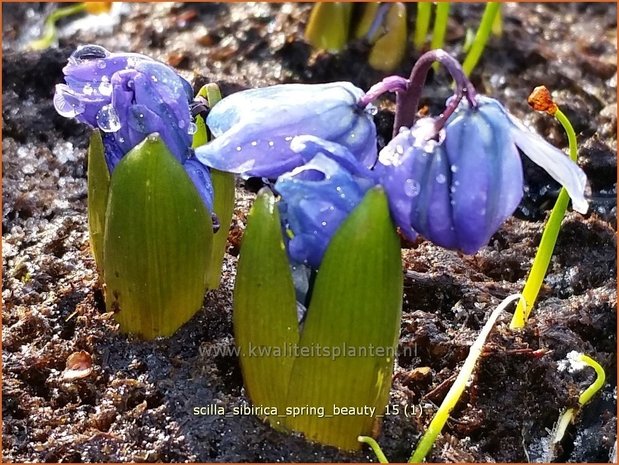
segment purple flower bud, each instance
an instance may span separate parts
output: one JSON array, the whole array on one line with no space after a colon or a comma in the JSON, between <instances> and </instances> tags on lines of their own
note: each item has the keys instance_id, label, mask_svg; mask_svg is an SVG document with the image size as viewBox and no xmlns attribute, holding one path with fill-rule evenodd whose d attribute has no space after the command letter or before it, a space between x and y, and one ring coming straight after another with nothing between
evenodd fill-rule
<instances>
[{"instance_id":1,"label":"purple flower bud","mask_svg":"<svg viewBox=\"0 0 619 465\"><path fill-rule=\"evenodd\" d=\"M168 66L143 55L131 53L111 53L98 45L87 45L79 48L72 54L64 71L66 84L57 84L54 99L54 106L59 114L66 117L74 117L79 121L101 130L108 168L111 173L123 156L140 143L150 134L158 133L172 154L182 163L208 208L212 211L213 193L208 169L190 156L193 124L190 109L193 93L191 85Z\"/></svg>"},{"instance_id":2,"label":"purple flower bud","mask_svg":"<svg viewBox=\"0 0 619 465\"><path fill-rule=\"evenodd\" d=\"M528 130L494 99L478 96L478 108L473 108L463 100L442 129L436 132L434 118L422 118L410 130L405 128L381 151L376 171L388 195L392 214L396 223L408 237L414 238L416 231L438 245L472 254L487 243L500 226L513 212L519 203L523 193L523 172L518 148L564 186L570 195L576 210L586 212L587 204L583 194L586 182L583 171L562 152Z\"/></svg>"},{"instance_id":3,"label":"purple flower bud","mask_svg":"<svg viewBox=\"0 0 619 465\"><path fill-rule=\"evenodd\" d=\"M327 84L288 84L243 91L226 97L214 107L207 118L207 124L216 139L196 149L196 155L206 165L224 171L251 176L274 178L308 161L301 153L291 150L290 142L295 136L310 135L339 144L348 150L356 160L368 168L373 166L377 158L376 145L376 130L370 110L361 108L359 101L364 95L362 90L345 81Z\"/></svg>"},{"instance_id":4,"label":"purple flower bud","mask_svg":"<svg viewBox=\"0 0 619 465\"><path fill-rule=\"evenodd\" d=\"M331 238L348 215L359 203L367 190L375 184L374 179L364 176L370 172L357 162L339 164L341 160L355 160L354 156L344 147L308 135L292 139L292 145L299 147L304 146L304 156L311 158L309 162L279 177L274 188L282 196L279 204L282 221L292 237L287 243L288 253L292 261L309 265L315 268L319 267Z\"/></svg>"},{"instance_id":5,"label":"purple flower bud","mask_svg":"<svg viewBox=\"0 0 619 465\"><path fill-rule=\"evenodd\" d=\"M190 153L191 141L191 117L189 104L192 99L191 85L168 66L143 55L128 53L111 53L98 45L86 45L72 54L64 71L66 84L57 84L53 104L60 115L73 118L103 131L108 165L111 172L119 159L151 133L158 132L174 156L183 162Z\"/></svg>"}]
</instances>

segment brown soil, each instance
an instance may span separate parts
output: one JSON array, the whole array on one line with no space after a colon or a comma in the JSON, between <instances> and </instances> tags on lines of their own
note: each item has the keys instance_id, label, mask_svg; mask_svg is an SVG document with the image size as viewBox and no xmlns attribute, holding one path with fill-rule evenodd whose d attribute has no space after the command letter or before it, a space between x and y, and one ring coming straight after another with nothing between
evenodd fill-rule
<instances>
[{"instance_id":1,"label":"brown soil","mask_svg":"<svg viewBox=\"0 0 619 465\"><path fill-rule=\"evenodd\" d=\"M207 346L232 346L231 301L237 253L245 214L253 196L241 183L222 286L205 297L204 308L171 338L148 343L123 336L105 310L87 239L85 157L87 129L56 114L51 103L54 84L62 81L62 67L77 44L95 42L113 50L139 51L175 64L197 87L207 80L219 83L225 93L282 82L319 82L348 79L365 89L382 77L365 64L367 50L356 44L340 55L314 54L301 38L310 6L290 4L133 4L113 31L75 32L60 39L60 46L38 54L20 51L24 42L41 26L41 13L53 7L45 4L3 4L3 399L3 461L375 461L371 451L350 454L306 442L303 438L275 432L252 416L193 416L193 407L217 404L230 409L247 403L236 357L204 357ZM616 434L616 4L509 4L504 7L504 35L492 40L473 78L478 90L498 99L560 148L568 144L560 127L551 118L528 110L525 98L535 85L547 85L579 134L579 162L590 178L590 214L568 213L534 315L523 332L510 332L506 314L490 337L473 383L457 407L428 459L432 461L539 461L545 440L563 408L576 405L579 393L592 381L592 373L560 371L558 364L572 350L588 353L606 368L607 383L570 429L555 458L560 461L608 462ZM386 417L379 441L391 461L405 461L445 394L489 312L507 295L521 290L540 239L543 222L558 192L557 185L541 170L525 159L527 194L518 211L476 256L463 256L420 240L404 248L405 298L400 347L415 347L414 356L400 356L397 363L390 403L415 414ZM453 7L446 49L459 56L466 27L475 27L482 7L460 4ZM80 350L92 355L92 372L83 378L67 380L63 373L69 355ZM448 81L439 73L421 103L437 110L449 91ZM383 140L391 133L393 104L386 101L376 118ZM399 74L409 74L416 53L411 51Z\"/></svg>"}]
</instances>

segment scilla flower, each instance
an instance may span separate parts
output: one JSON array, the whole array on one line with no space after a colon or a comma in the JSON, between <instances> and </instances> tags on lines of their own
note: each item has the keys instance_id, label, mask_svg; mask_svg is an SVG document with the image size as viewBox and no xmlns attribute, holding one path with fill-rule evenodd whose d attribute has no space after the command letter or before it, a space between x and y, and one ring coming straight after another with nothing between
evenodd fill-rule
<instances>
[{"instance_id":1,"label":"scilla flower","mask_svg":"<svg viewBox=\"0 0 619 465\"><path fill-rule=\"evenodd\" d=\"M436 131L436 121L431 118L420 119L411 129L404 128L380 153L377 171L389 197L390 206L394 219L408 237L413 238L416 231L440 246L471 254L488 243L491 237L516 208L523 196L523 171L518 149L522 150L530 159L543 168L556 180L565 187L571 198L575 210L585 213L588 206L583 194L586 182L584 172L562 152L531 132L520 122L506 111L500 103L488 97L478 96L476 109L464 98L441 130Z\"/></svg>"},{"instance_id":2,"label":"scilla flower","mask_svg":"<svg viewBox=\"0 0 619 465\"><path fill-rule=\"evenodd\" d=\"M310 161L279 177L274 188L281 196L279 204L281 216L285 229L289 231L288 252L292 261L318 268L332 236L347 216L360 202L368 189L375 184L372 173L357 161L346 147L311 136L300 136L293 139L290 145L292 150Z\"/></svg>"},{"instance_id":3,"label":"scilla flower","mask_svg":"<svg viewBox=\"0 0 619 465\"><path fill-rule=\"evenodd\" d=\"M191 85L168 66L143 55L131 53L111 53L98 45L86 45L73 52L64 71L66 84L57 84L54 99L54 106L59 114L66 117L74 117L78 120L102 131L106 162L111 173L123 156L152 133L158 133L169 150L185 167L208 208L212 208L212 187L207 168L196 166L198 160L190 161L193 123L190 108L193 95Z\"/></svg>"},{"instance_id":4,"label":"scilla flower","mask_svg":"<svg viewBox=\"0 0 619 465\"><path fill-rule=\"evenodd\" d=\"M294 136L310 135L338 144L345 148L363 165L369 168L376 162L376 130L370 109L362 108L358 103L365 93L347 81L327 84L287 84L243 91L230 95L217 104L207 117L207 124L215 137L213 141L196 149L196 155L206 165L219 170L251 176L275 178L308 161L303 155L290 149L290 143Z\"/></svg>"}]
</instances>

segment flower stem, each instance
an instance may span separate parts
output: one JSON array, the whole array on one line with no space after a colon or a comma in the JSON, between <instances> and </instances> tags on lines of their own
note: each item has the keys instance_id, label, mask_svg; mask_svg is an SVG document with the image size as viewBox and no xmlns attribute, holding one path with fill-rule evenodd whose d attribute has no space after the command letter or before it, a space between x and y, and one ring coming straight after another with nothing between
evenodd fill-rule
<instances>
[{"instance_id":1,"label":"flower stem","mask_svg":"<svg viewBox=\"0 0 619 465\"><path fill-rule=\"evenodd\" d=\"M545 228L528 278L526 282L522 293L526 302L519 302L510 325L510 329L519 329L524 327L535 303L550 262L558 236L563 218L569 201L569 196L565 188L561 188L559 195ZM562 124L568 136L570 158L576 163L577 157L577 144L575 131L567 118L556 105L553 110L555 118Z\"/></svg>"},{"instance_id":2,"label":"flower stem","mask_svg":"<svg viewBox=\"0 0 619 465\"><path fill-rule=\"evenodd\" d=\"M416 50L420 50L423 46L426 40L427 34L429 27L431 12L431 3L427 2L417 2L417 10L413 43Z\"/></svg>"},{"instance_id":3,"label":"flower stem","mask_svg":"<svg viewBox=\"0 0 619 465\"><path fill-rule=\"evenodd\" d=\"M500 11L502 5L498 2L488 2L486 6L472 46L465 59L462 66L465 74L469 76L478 62L482 54L496 18Z\"/></svg>"},{"instance_id":4,"label":"flower stem","mask_svg":"<svg viewBox=\"0 0 619 465\"><path fill-rule=\"evenodd\" d=\"M444 425L448 419L450 413L456 405L465 389L473 373L476 363L482 352L483 347L488 336L501 313L509 303L521 297L520 293L505 298L498 307L494 310L470 349L469 353L452 386L434 416L427 430L419 442L408 463L418 463L422 462L432 447L436 439L441 432Z\"/></svg>"},{"instance_id":5,"label":"flower stem","mask_svg":"<svg viewBox=\"0 0 619 465\"><path fill-rule=\"evenodd\" d=\"M439 49L443 47L445 35L447 29L450 6L450 2L439 2L436 6L435 18L430 49ZM434 69L438 70L438 65L434 65Z\"/></svg>"},{"instance_id":6,"label":"flower stem","mask_svg":"<svg viewBox=\"0 0 619 465\"><path fill-rule=\"evenodd\" d=\"M414 124L422 89L432 63L439 62L446 67L456 84L456 91L455 96L437 122L441 124L440 128L458 105L464 95L473 107L477 106L475 89L464 73L461 66L457 60L443 50L439 49L424 53L415 64L411 72L407 88L404 92L397 92L395 121L393 134L396 135L401 127L410 127Z\"/></svg>"},{"instance_id":7,"label":"flower stem","mask_svg":"<svg viewBox=\"0 0 619 465\"><path fill-rule=\"evenodd\" d=\"M377 459L378 459L379 463L389 463L386 457L377 441L372 438L368 436L358 436L358 441L364 443L368 444L372 449L375 454Z\"/></svg>"}]
</instances>

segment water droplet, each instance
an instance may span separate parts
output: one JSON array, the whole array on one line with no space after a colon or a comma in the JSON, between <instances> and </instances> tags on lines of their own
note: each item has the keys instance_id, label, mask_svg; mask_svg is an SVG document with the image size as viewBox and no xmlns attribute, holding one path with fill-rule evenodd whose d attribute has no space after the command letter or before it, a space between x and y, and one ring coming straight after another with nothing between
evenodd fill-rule
<instances>
[{"instance_id":1,"label":"water droplet","mask_svg":"<svg viewBox=\"0 0 619 465\"><path fill-rule=\"evenodd\" d=\"M241 146L237 146L236 149L236 151L240 152L242 150Z\"/></svg>"},{"instance_id":2,"label":"water droplet","mask_svg":"<svg viewBox=\"0 0 619 465\"><path fill-rule=\"evenodd\" d=\"M377 114L378 110L376 106L372 104L368 104L365 108L365 111L369 114L373 116Z\"/></svg>"},{"instance_id":3,"label":"water droplet","mask_svg":"<svg viewBox=\"0 0 619 465\"><path fill-rule=\"evenodd\" d=\"M99 69L105 69L107 65L105 61L106 60L101 59L99 60L98 60L96 64Z\"/></svg>"},{"instance_id":4,"label":"water droplet","mask_svg":"<svg viewBox=\"0 0 619 465\"><path fill-rule=\"evenodd\" d=\"M323 227L326 227L327 223L326 221L322 221L321 224Z\"/></svg>"},{"instance_id":5,"label":"water droplet","mask_svg":"<svg viewBox=\"0 0 619 465\"><path fill-rule=\"evenodd\" d=\"M273 141L269 141L268 143L269 147L273 147L274 146L274 142Z\"/></svg>"},{"instance_id":6,"label":"water droplet","mask_svg":"<svg viewBox=\"0 0 619 465\"><path fill-rule=\"evenodd\" d=\"M113 89L108 77L107 76L103 76L98 88L99 93L103 96L109 96L113 93L112 92Z\"/></svg>"},{"instance_id":7,"label":"water droplet","mask_svg":"<svg viewBox=\"0 0 619 465\"><path fill-rule=\"evenodd\" d=\"M285 136L285 141L291 141L292 139L292 137L291 136L287 136L286 138Z\"/></svg>"},{"instance_id":8,"label":"water droplet","mask_svg":"<svg viewBox=\"0 0 619 465\"><path fill-rule=\"evenodd\" d=\"M105 132L116 132L121 128L121 124L118 115L110 103L102 107L98 113L96 117L97 124L100 129Z\"/></svg>"},{"instance_id":9,"label":"water droplet","mask_svg":"<svg viewBox=\"0 0 619 465\"><path fill-rule=\"evenodd\" d=\"M252 140L251 145L255 147L256 145L257 147L257 141L253 141Z\"/></svg>"},{"instance_id":10,"label":"water droplet","mask_svg":"<svg viewBox=\"0 0 619 465\"><path fill-rule=\"evenodd\" d=\"M456 192L456 190L457 190L455 186L451 186L450 189L450 191L452 194Z\"/></svg>"},{"instance_id":11,"label":"water droplet","mask_svg":"<svg viewBox=\"0 0 619 465\"><path fill-rule=\"evenodd\" d=\"M84 94L89 96L93 94L94 92L94 90L91 84L90 83L86 83L88 84L85 84L82 90L82 91Z\"/></svg>"},{"instance_id":12,"label":"water droplet","mask_svg":"<svg viewBox=\"0 0 619 465\"><path fill-rule=\"evenodd\" d=\"M446 176L442 174L438 174L440 175L437 175L436 180L437 183L442 184L446 182Z\"/></svg>"},{"instance_id":13,"label":"water droplet","mask_svg":"<svg viewBox=\"0 0 619 465\"><path fill-rule=\"evenodd\" d=\"M192 135L194 134L198 131L198 127L196 123L192 122L190 122L188 129L188 134Z\"/></svg>"},{"instance_id":14,"label":"water droplet","mask_svg":"<svg viewBox=\"0 0 619 465\"><path fill-rule=\"evenodd\" d=\"M455 164L451 165L451 169L450 167L452 173L456 173L458 171L459 167L456 165Z\"/></svg>"},{"instance_id":15,"label":"water droplet","mask_svg":"<svg viewBox=\"0 0 619 465\"><path fill-rule=\"evenodd\" d=\"M183 128L185 127L186 123L184 120L180 119L178 122L178 127L182 129Z\"/></svg>"},{"instance_id":16,"label":"water droplet","mask_svg":"<svg viewBox=\"0 0 619 465\"><path fill-rule=\"evenodd\" d=\"M404 153L404 149L402 145L398 144L396 147L396 151L399 155L403 155Z\"/></svg>"},{"instance_id":17,"label":"water droplet","mask_svg":"<svg viewBox=\"0 0 619 465\"><path fill-rule=\"evenodd\" d=\"M76 96L72 95L67 92L63 91L57 91L54 96L53 100L54 106L56 110L60 115L65 117L70 118L74 117L84 112L85 108L84 103L78 100Z\"/></svg>"},{"instance_id":18,"label":"water droplet","mask_svg":"<svg viewBox=\"0 0 619 465\"><path fill-rule=\"evenodd\" d=\"M417 196L418 194L419 196L420 188L420 184L415 180L411 179L407 179L405 182L404 187L404 191L407 196L412 198Z\"/></svg>"},{"instance_id":19,"label":"water droplet","mask_svg":"<svg viewBox=\"0 0 619 465\"><path fill-rule=\"evenodd\" d=\"M410 130L407 127L403 126L399 128L398 133L401 134L405 132L407 132Z\"/></svg>"},{"instance_id":20,"label":"water droplet","mask_svg":"<svg viewBox=\"0 0 619 465\"><path fill-rule=\"evenodd\" d=\"M158 78L154 75L153 76L152 74L151 79L154 83L157 83L158 82Z\"/></svg>"}]
</instances>

